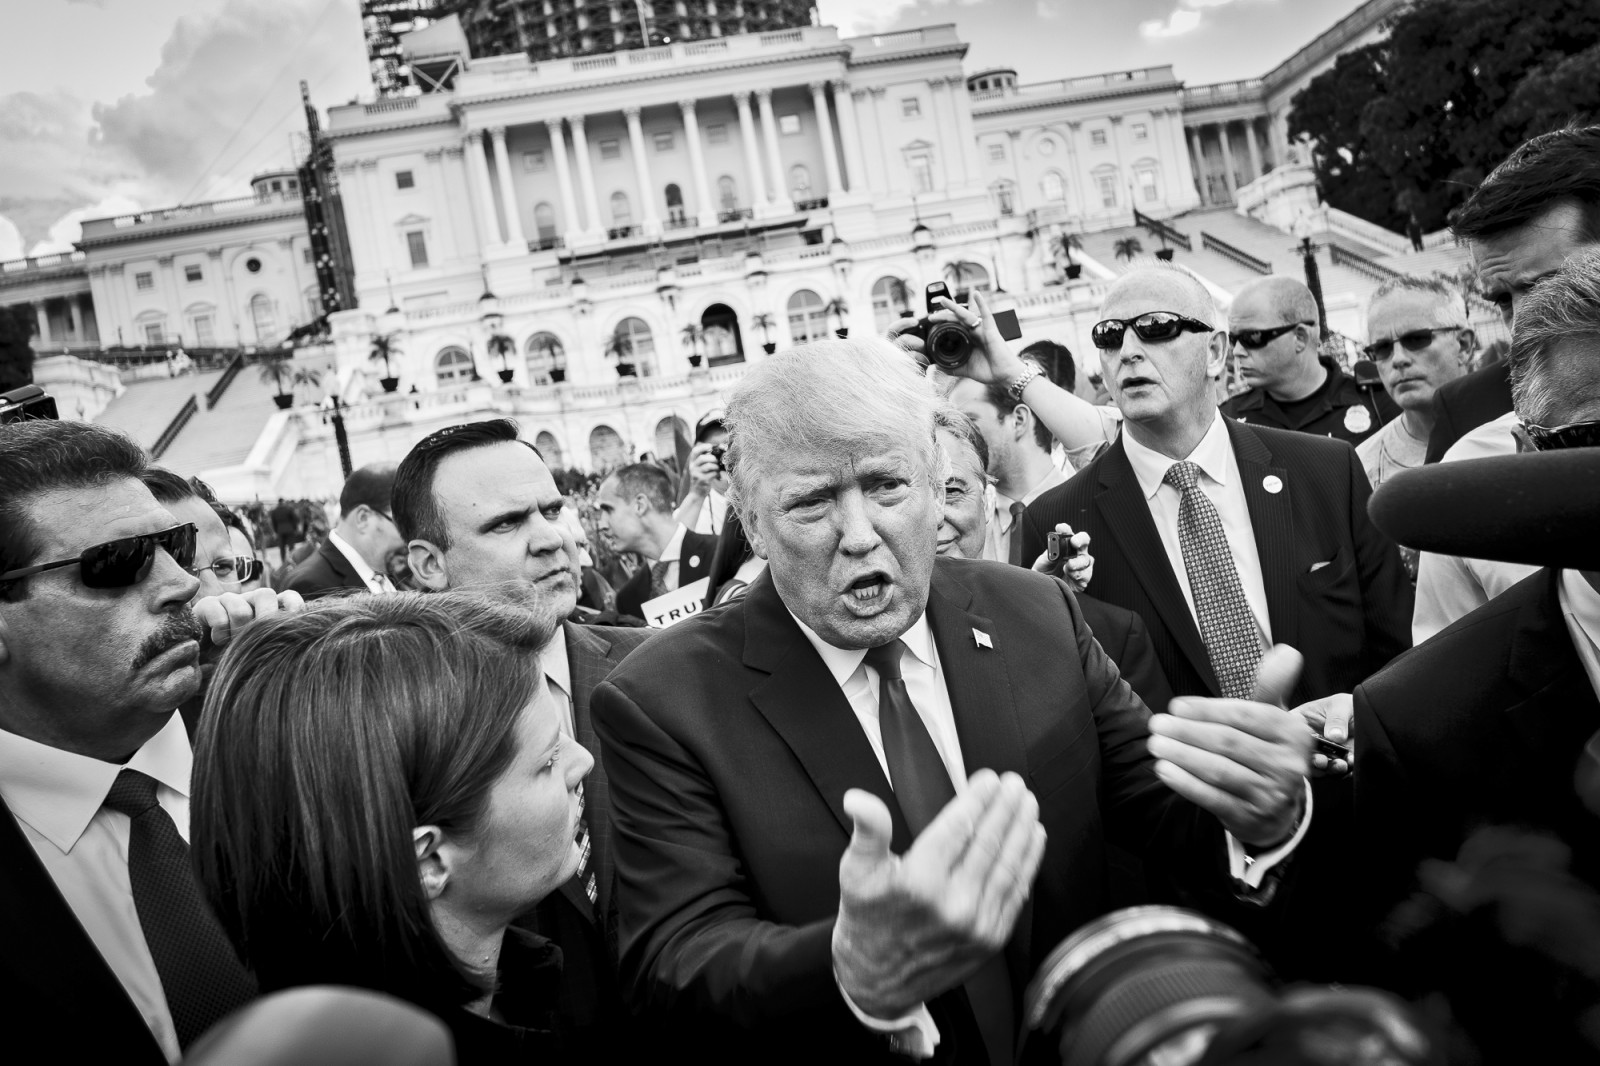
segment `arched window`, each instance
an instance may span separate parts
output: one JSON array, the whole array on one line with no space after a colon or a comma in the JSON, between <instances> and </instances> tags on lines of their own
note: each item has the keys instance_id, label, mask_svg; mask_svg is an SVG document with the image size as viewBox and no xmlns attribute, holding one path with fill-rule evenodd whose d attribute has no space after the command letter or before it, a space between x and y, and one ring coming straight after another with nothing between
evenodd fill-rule
<instances>
[{"instance_id":1,"label":"arched window","mask_svg":"<svg viewBox=\"0 0 1600 1066\"><path fill-rule=\"evenodd\" d=\"M547 202L542 202L535 205L533 214L538 239L541 245L553 243L556 237L556 219L553 207Z\"/></svg>"},{"instance_id":2,"label":"arched window","mask_svg":"<svg viewBox=\"0 0 1600 1066\"><path fill-rule=\"evenodd\" d=\"M677 184L673 183L667 185L664 190L669 222L674 225L681 226L687 224L687 218L680 189Z\"/></svg>"},{"instance_id":3,"label":"arched window","mask_svg":"<svg viewBox=\"0 0 1600 1066\"><path fill-rule=\"evenodd\" d=\"M802 164L796 164L790 168L789 177L790 196L797 201L811 198L811 181L808 168Z\"/></svg>"},{"instance_id":4,"label":"arched window","mask_svg":"<svg viewBox=\"0 0 1600 1066\"><path fill-rule=\"evenodd\" d=\"M629 458L626 445L620 435L611 426L599 425L591 433L589 438L591 466L595 472L606 472L626 464Z\"/></svg>"},{"instance_id":5,"label":"arched window","mask_svg":"<svg viewBox=\"0 0 1600 1066\"><path fill-rule=\"evenodd\" d=\"M559 339L552 333L541 331L529 338L525 346L525 358L529 379L536 384L543 385L551 381L550 370L563 360L564 349Z\"/></svg>"},{"instance_id":6,"label":"arched window","mask_svg":"<svg viewBox=\"0 0 1600 1066\"><path fill-rule=\"evenodd\" d=\"M671 456L676 454L676 437L681 433L685 440L691 439L691 431L685 420L675 415L662 418L657 424L654 435L656 456Z\"/></svg>"},{"instance_id":7,"label":"arched window","mask_svg":"<svg viewBox=\"0 0 1600 1066\"><path fill-rule=\"evenodd\" d=\"M441 386L457 383L465 383L473 378L473 362L468 352L460 347L452 346L444 349L437 356L435 362L436 381Z\"/></svg>"},{"instance_id":8,"label":"arched window","mask_svg":"<svg viewBox=\"0 0 1600 1066\"><path fill-rule=\"evenodd\" d=\"M1003 216L1010 216L1015 214L1016 209L1015 184L1008 180L1002 180L997 182L992 186L991 190L996 202L998 212Z\"/></svg>"},{"instance_id":9,"label":"arched window","mask_svg":"<svg viewBox=\"0 0 1600 1066\"><path fill-rule=\"evenodd\" d=\"M871 292L875 329L880 333L885 332L891 324L911 309L911 291L909 285L902 279L896 276L885 276L873 284Z\"/></svg>"},{"instance_id":10,"label":"arched window","mask_svg":"<svg viewBox=\"0 0 1600 1066\"><path fill-rule=\"evenodd\" d=\"M956 295L973 290L989 292L991 288L991 280L988 271L981 265L968 261L963 261L945 265L944 279L951 290Z\"/></svg>"},{"instance_id":11,"label":"arched window","mask_svg":"<svg viewBox=\"0 0 1600 1066\"><path fill-rule=\"evenodd\" d=\"M276 336L276 322L272 301L267 295L258 293L250 299L248 307L257 343L262 344L270 343Z\"/></svg>"},{"instance_id":12,"label":"arched window","mask_svg":"<svg viewBox=\"0 0 1600 1066\"><path fill-rule=\"evenodd\" d=\"M555 436L547 431L540 431L536 436L534 442L535 446L539 451L548 467L552 469L559 469L565 466L563 449Z\"/></svg>"},{"instance_id":13,"label":"arched window","mask_svg":"<svg viewBox=\"0 0 1600 1066\"><path fill-rule=\"evenodd\" d=\"M787 306L791 340L795 345L828 337L826 304L818 294L808 289L800 289L790 297Z\"/></svg>"},{"instance_id":14,"label":"arched window","mask_svg":"<svg viewBox=\"0 0 1600 1066\"><path fill-rule=\"evenodd\" d=\"M620 228L631 224L631 208L629 199L626 193L620 190L613 193L610 198L610 207L613 225Z\"/></svg>"},{"instance_id":15,"label":"arched window","mask_svg":"<svg viewBox=\"0 0 1600 1066\"><path fill-rule=\"evenodd\" d=\"M653 371L655 350L653 336L647 323L636 317L628 317L619 322L613 333L614 355L619 362L630 362L634 364L639 376L649 376Z\"/></svg>"},{"instance_id":16,"label":"arched window","mask_svg":"<svg viewBox=\"0 0 1600 1066\"><path fill-rule=\"evenodd\" d=\"M739 206L737 187L735 180L731 176L725 175L719 178L717 184L720 209L723 212L730 212L738 210Z\"/></svg>"},{"instance_id":17,"label":"arched window","mask_svg":"<svg viewBox=\"0 0 1600 1066\"><path fill-rule=\"evenodd\" d=\"M1058 171L1049 170L1042 176L1040 184L1042 198L1047 202L1060 202L1066 199L1066 188L1064 179Z\"/></svg>"}]
</instances>

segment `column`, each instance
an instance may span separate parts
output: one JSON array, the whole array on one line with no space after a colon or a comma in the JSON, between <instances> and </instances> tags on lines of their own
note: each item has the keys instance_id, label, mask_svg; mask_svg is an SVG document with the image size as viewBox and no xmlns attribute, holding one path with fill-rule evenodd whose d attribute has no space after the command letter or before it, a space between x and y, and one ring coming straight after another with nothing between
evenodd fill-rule
<instances>
[{"instance_id":1,"label":"column","mask_svg":"<svg viewBox=\"0 0 1600 1066\"><path fill-rule=\"evenodd\" d=\"M1230 202L1236 199L1236 179L1234 169L1234 163L1229 142L1228 129L1228 122L1218 123L1219 136L1224 164L1224 181L1227 189Z\"/></svg>"},{"instance_id":2,"label":"column","mask_svg":"<svg viewBox=\"0 0 1600 1066\"><path fill-rule=\"evenodd\" d=\"M765 208L768 203L765 180L762 171L753 118L750 108L750 92L742 91L734 94L748 174L750 189L750 202L753 208Z\"/></svg>"},{"instance_id":3,"label":"column","mask_svg":"<svg viewBox=\"0 0 1600 1066\"><path fill-rule=\"evenodd\" d=\"M606 228L602 220L597 199L590 155L584 124L584 115L574 115L567 118L572 132L574 153L577 160L578 179L582 193L588 225L588 233L597 239L604 237Z\"/></svg>"},{"instance_id":4,"label":"column","mask_svg":"<svg viewBox=\"0 0 1600 1066\"><path fill-rule=\"evenodd\" d=\"M636 180L639 189L642 206L641 222L646 235L659 235L662 231L661 221L655 206L655 192L649 169L641 122L641 108L636 106L625 107L624 111L633 157Z\"/></svg>"},{"instance_id":5,"label":"column","mask_svg":"<svg viewBox=\"0 0 1600 1066\"><path fill-rule=\"evenodd\" d=\"M173 255L158 256L157 262L161 280L159 287L165 294L165 316L164 333L167 338L176 337L179 345L186 342L183 333L182 302L177 283Z\"/></svg>"},{"instance_id":6,"label":"column","mask_svg":"<svg viewBox=\"0 0 1600 1066\"><path fill-rule=\"evenodd\" d=\"M227 327L235 345L242 345L245 341L244 331L240 320L239 305L233 273L230 269L222 272L224 296L228 318ZM212 264L222 270L221 261L222 253L220 249L207 251Z\"/></svg>"},{"instance_id":7,"label":"column","mask_svg":"<svg viewBox=\"0 0 1600 1066\"><path fill-rule=\"evenodd\" d=\"M961 75L951 75L946 79L951 91L951 99L955 110L958 128L961 133L961 145L969 182L973 186L981 184L983 173L974 124L972 119L970 95L967 91L965 77Z\"/></svg>"},{"instance_id":8,"label":"column","mask_svg":"<svg viewBox=\"0 0 1600 1066\"><path fill-rule=\"evenodd\" d=\"M1247 119L1244 124L1248 149L1252 167L1251 174L1252 181L1261 176L1264 172L1262 164L1262 158L1256 132L1254 119Z\"/></svg>"},{"instance_id":9,"label":"column","mask_svg":"<svg viewBox=\"0 0 1600 1066\"><path fill-rule=\"evenodd\" d=\"M1194 173L1189 164L1189 151L1183 135L1181 110L1167 108L1160 111L1163 134L1163 153L1171 157L1171 175L1166 186L1166 203L1169 208L1187 206L1190 202L1191 191L1194 187Z\"/></svg>"},{"instance_id":10,"label":"column","mask_svg":"<svg viewBox=\"0 0 1600 1066\"><path fill-rule=\"evenodd\" d=\"M889 144L884 116L884 100L887 91L886 87L878 86L869 90L872 98L871 109L877 150L881 157L884 177L883 186L887 193L903 193L907 190L898 178L902 169L896 167L892 148Z\"/></svg>"},{"instance_id":11,"label":"column","mask_svg":"<svg viewBox=\"0 0 1600 1066\"><path fill-rule=\"evenodd\" d=\"M779 149L777 124L771 101L772 89L762 88L756 91L760 112L772 193L771 198L775 209L781 213L792 211L793 205L787 191Z\"/></svg>"},{"instance_id":12,"label":"column","mask_svg":"<svg viewBox=\"0 0 1600 1066\"><path fill-rule=\"evenodd\" d=\"M1200 130L1190 127L1185 130L1192 162L1192 169L1195 176L1195 186L1201 205L1207 205L1211 202L1206 189L1203 145Z\"/></svg>"},{"instance_id":13,"label":"column","mask_svg":"<svg viewBox=\"0 0 1600 1066\"><path fill-rule=\"evenodd\" d=\"M397 258L397 247L404 242L399 241L394 226L385 220L382 206L386 193L378 179L377 159L360 160L360 174L359 181L362 187L358 198L365 204L374 240L375 263L382 269L387 269ZM401 261L404 269L410 269L409 257ZM490 205L491 219L493 209Z\"/></svg>"},{"instance_id":14,"label":"column","mask_svg":"<svg viewBox=\"0 0 1600 1066\"><path fill-rule=\"evenodd\" d=\"M83 323L77 295L70 295L65 298L70 321L71 334L70 342L82 344L85 340Z\"/></svg>"},{"instance_id":15,"label":"column","mask_svg":"<svg viewBox=\"0 0 1600 1066\"><path fill-rule=\"evenodd\" d=\"M563 241L570 244L583 230L577 211L567 153L564 129L560 118L546 120L557 176L562 208Z\"/></svg>"},{"instance_id":16,"label":"column","mask_svg":"<svg viewBox=\"0 0 1600 1066\"><path fill-rule=\"evenodd\" d=\"M692 99L678 101L685 132L685 138L690 158L691 174L696 199L697 223L701 227L715 225L717 218L717 208L708 183L704 160L703 149L696 111L696 102Z\"/></svg>"},{"instance_id":17,"label":"column","mask_svg":"<svg viewBox=\"0 0 1600 1066\"><path fill-rule=\"evenodd\" d=\"M825 82L811 82L808 87L811 93L823 152L828 194L831 203L846 191L841 175L827 98L825 92Z\"/></svg>"},{"instance_id":18,"label":"column","mask_svg":"<svg viewBox=\"0 0 1600 1066\"><path fill-rule=\"evenodd\" d=\"M1110 137L1114 153L1120 187L1118 191L1118 203L1128 209L1130 213L1136 207L1133 189L1133 176L1126 166L1122 143L1124 115L1114 114L1108 117L1111 126Z\"/></svg>"},{"instance_id":19,"label":"column","mask_svg":"<svg viewBox=\"0 0 1600 1066\"><path fill-rule=\"evenodd\" d=\"M933 123L938 141L937 149L942 159L942 167L945 177L944 188L947 193L964 183L964 171L960 158L959 143L951 144L959 141L959 134L950 118L944 113L948 108L943 102L944 79L940 77L927 79Z\"/></svg>"},{"instance_id":20,"label":"column","mask_svg":"<svg viewBox=\"0 0 1600 1066\"><path fill-rule=\"evenodd\" d=\"M459 143L448 145L443 149L441 165L444 178L445 206L451 232L450 238L458 258L471 258L475 253L468 236L477 225L473 217L473 197L470 191L466 160L466 145Z\"/></svg>"},{"instance_id":21,"label":"column","mask_svg":"<svg viewBox=\"0 0 1600 1066\"><path fill-rule=\"evenodd\" d=\"M501 242L484 151L485 147L483 130L474 130L468 134L466 147L468 166L471 172L481 245L484 250L499 246Z\"/></svg>"},{"instance_id":22,"label":"column","mask_svg":"<svg viewBox=\"0 0 1600 1066\"><path fill-rule=\"evenodd\" d=\"M1069 203L1073 205L1076 216L1080 219L1084 218L1088 212L1089 177L1082 164L1079 142L1082 121L1071 121L1066 124L1066 140L1069 171L1071 175L1069 182ZM1013 158L1017 157L1019 144L1014 141L1012 146Z\"/></svg>"},{"instance_id":23,"label":"column","mask_svg":"<svg viewBox=\"0 0 1600 1066\"><path fill-rule=\"evenodd\" d=\"M41 300L33 304L37 321L39 342L41 346L51 340L48 316L47 301Z\"/></svg>"},{"instance_id":24,"label":"column","mask_svg":"<svg viewBox=\"0 0 1600 1066\"><path fill-rule=\"evenodd\" d=\"M496 126L490 131L496 156L496 171L499 182L507 242L520 253L527 253L528 246L520 216L520 210L515 197L504 126Z\"/></svg>"},{"instance_id":25,"label":"column","mask_svg":"<svg viewBox=\"0 0 1600 1066\"><path fill-rule=\"evenodd\" d=\"M364 195L358 192L352 194L359 179L359 163L354 160L346 160L337 165L337 181L344 204L345 220L353 264L358 273L376 261L376 248L373 237L368 232L369 228L365 211L358 209L352 201L354 195Z\"/></svg>"},{"instance_id":26,"label":"column","mask_svg":"<svg viewBox=\"0 0 1600 1066\"><path fill-rule=\"evenodd\" d=\"M883 193L887 191L886 174L883 167L882 141L870 90L863 89L850 91L853 105L859 102L865 105L853 108L861 125L861 138L858 148L864 161L864 178L861 184L861 191Z\"/></svg>"},{"instance_id":27,"label":"column","mask_svg":"<svg viewBox=\"0 0 1600 1066\"><path fill-rule=\"evenodd\" d=\"M424 151L424 158L428 168L427 187L434 209L435 217L440 219L443 224L434 229L438 247L433 252L439 264L457 259L460 255L457 245L454 226L448 222L449 198L443 164L443 152L440 148Z\"/></svg>"},{"instance_id":28,"label":"column","mask_svg":"<svg viewBox=\"0 0 1600 1066\"><path fill-rule=\"evenodd\" d=\"M844 153L848 191L852 196L859 197L868 187L855 110L853 94L843 81L834 81L831 85L835 105L839 118L839 131Z\"/></svg>"}]
</instances>

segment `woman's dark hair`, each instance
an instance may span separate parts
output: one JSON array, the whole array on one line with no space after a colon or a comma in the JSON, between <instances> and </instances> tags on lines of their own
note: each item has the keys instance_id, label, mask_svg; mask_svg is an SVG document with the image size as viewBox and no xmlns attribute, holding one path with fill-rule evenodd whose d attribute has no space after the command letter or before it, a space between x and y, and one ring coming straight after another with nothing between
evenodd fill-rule
<instances>
[{"instance_id":1,"label":"woman's dark hair","mask_svg":"<svg viewBox=\"0 0 1600 1066\"><path fill-rule=\"evenodd\" d=\"M265 991L306 984L343 984L380 990L438 1010L479 998L490 986L453 956L436 929L418 873L413 828L429 824L470 838L485 809L491 788L515 757L516 723L543 683L537 655L556 631L532 614L465 593L404 593L333 601L254 622L227 648L208 692L195 747L190 845L198 879L221 924Z\"/></svg>"}]
</instances>

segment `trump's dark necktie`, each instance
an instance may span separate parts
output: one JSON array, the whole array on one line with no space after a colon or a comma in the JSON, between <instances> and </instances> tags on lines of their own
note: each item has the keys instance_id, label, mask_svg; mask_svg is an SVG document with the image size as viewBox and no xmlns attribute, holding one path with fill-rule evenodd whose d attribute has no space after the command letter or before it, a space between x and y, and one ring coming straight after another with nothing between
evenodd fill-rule
<instances>
[{"instance_id":1,"label":"trump's dark necktie","mask_svg":"<svg viewBox=\"0 0 1600 1066\"><path fill-rule=\"evenodd\" d=\"M884 752L895 797L913 837L918 836L956 794L950 774L924 721L911 700L902 676L901 661L906 645L898 640L867 651L864 662L879 675L879 721ZM1014 1014L1009 973L1002 952L989 959L964 985L992 1066L1004 1066L1012 1061L1014 1045Z\"/></svg>"},{"instance_id":2,"label":"trump's dark necktie","mask_svg":"<svg viewBox=\"0 0 1600 1066\"><path fill-rule=\"evenodd\" d=\"M120 772L102 805L129 817L131 823L128 867L133 897L143 934L156 966L180 1045L186 1048L219 1019L255 996L257 989L200 894L189 865L188 846L156 797L157 781L139 771L125 769Z\"/></svg>"}]
</instances>

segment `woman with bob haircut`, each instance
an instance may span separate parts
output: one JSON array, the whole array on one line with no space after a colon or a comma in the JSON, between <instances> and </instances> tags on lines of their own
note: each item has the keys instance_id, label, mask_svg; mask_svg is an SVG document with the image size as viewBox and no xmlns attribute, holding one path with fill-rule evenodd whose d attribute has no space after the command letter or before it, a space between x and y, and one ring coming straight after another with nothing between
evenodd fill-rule
<instances>
[{"instance_id":1,"label":"woman with bob haircut","mask_svg":"<svg viewBox=\"0 0 1600 1066\"><path fill-rule=\"evenodd\" d=\"M560 949L509 924L577 871L578 786L594 763L587 750L563 734L538 658L556 630L527 612L464 594L403 593L340 599L264 619L243 630L224 654L208 691L194 754L191 851L201 885L223 927L265 992L309 984L349 985L385 992L427 1009L451 1027L460 1066L562 1059L554 1018L559 988Z\"/></svg>"}]
</instances>

